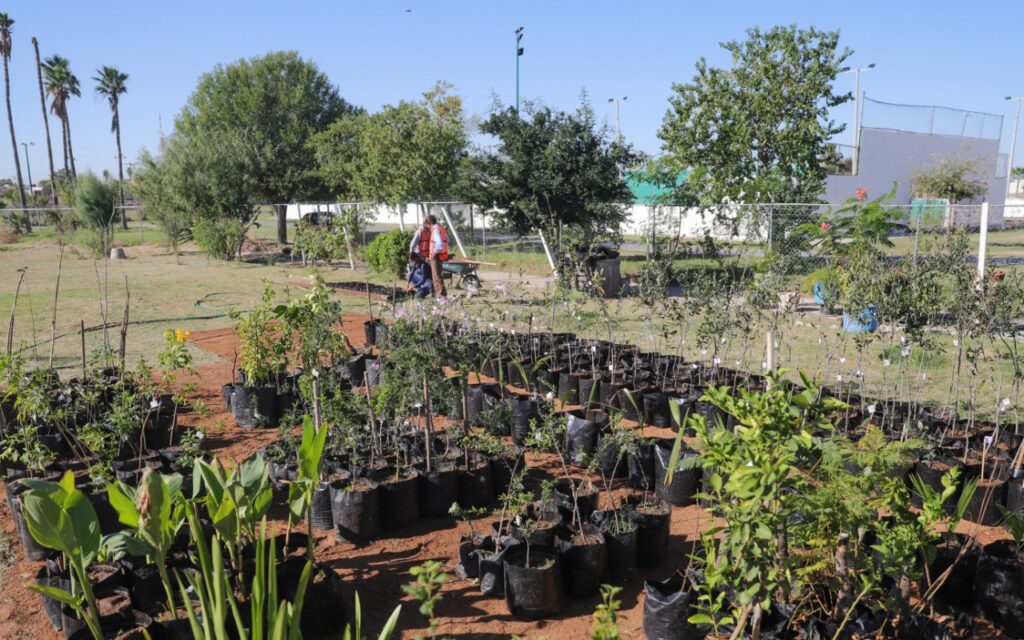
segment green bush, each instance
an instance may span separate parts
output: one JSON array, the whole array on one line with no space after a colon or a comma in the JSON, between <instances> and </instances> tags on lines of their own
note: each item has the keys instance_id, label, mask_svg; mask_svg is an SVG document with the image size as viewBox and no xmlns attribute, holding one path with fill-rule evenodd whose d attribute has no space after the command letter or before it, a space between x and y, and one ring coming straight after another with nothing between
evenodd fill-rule
<instances>
[{"instance_id":1,"label":"green bush","mask_svg":"<svg viewBox=\"0 0 1024 640\"><path fill-rule=\"evenodd\" d=\"M114 222L117 218L117 188L113 184L102 181L92 173L86 173L79 177L76 185L74 210L77 223L88 231L83 243L97 256L105 255L111 244Z\"/></svg>"},{"instance_id":2,"label":"green bush","mask_svg":"<svg viewBox=\"0 0 1024 640\"><path fill-rule=\"evenodd\" d=\"M204 253L211 257L226 260L234 259L240 250L245 238L245 228L241 222L236 220L197 218L192 226L192 236L196 243Z\"/></svg>"},{"instance_id":3,"label":"green bush","mask_svg":"<svg viewBox=\"0 0 1024 640\"><path fill-rule=\"evenodd\" d=\"M412 238L412 234L396 229L376 235L367 247L365 252L366 260L371 269L378 273L404 275L406 265L408 261L408 249Z\"/></svg>"}]
</instances>

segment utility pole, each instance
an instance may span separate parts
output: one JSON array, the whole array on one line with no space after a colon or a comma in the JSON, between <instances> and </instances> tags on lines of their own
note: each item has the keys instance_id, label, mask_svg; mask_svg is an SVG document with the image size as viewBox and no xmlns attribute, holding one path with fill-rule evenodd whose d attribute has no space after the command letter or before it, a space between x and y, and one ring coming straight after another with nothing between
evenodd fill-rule
<instances>
[{"instance_id":1,"label":"utility pole","mask_svg":"<svg viewBox=\"0 0 1024 640\"><path fill-rule=\"evenodd\" d=\"M861 123L861 101L862 97L860 91L860 72L865 71L873 70L876 66L875 62L863 67L842 67L838 73L854 72L855 76L855 90L854 97L855 101L854 106L855 110L854 119L854 144L852 160L852 174L856 176L859 172L859 162Z\"/></svg>"},{"instance_id":2,"label":"utility pole","mask_svg":"<svg viewBox=\"0 0 1024 640\"><path fill-rule=\"evenodd\" d=\"M617 140L621 145L622 141L621 123L620 114L620 101L626 101L629 96L624 96L621 98L609 98L607 102L615 104L616 126L617 136Z\"/></svg>"},{"instance_id":3,"label":"utility pole","mask_svg":"<svg viewBox=\"0 0 1024 640\"><path fill-rule=\"evenodd\" d=\"M519 70L519 59L524 53L524 48L520 46L523 35L524 28L521 26L515 29L516 69L515 107L517 115L519 112L520 103L519 88L519 79L520 75Z\"/></svg>"},{"instance_id":4,"label":"utility pole","mask_svg":"<svg viewBox=\"0 0 1024 640\"><path fill-rule=\"evenodd\" d=\"M28 152L28 145L34 146L34 142L22 142L19 144L23 147L29 185L29 194L30 198L34 191L31 170Z\"/></svg>"},{"instance_id":5,"label":"utility pole","mask_svg":"<svg viewBox=\"0 0 1024 640\"><path fill-rule=\"evenodd\" d=\"M1017 102L1017 113L1014 117L1014 131L1010 136L1010 156L1007 160L1007 193L1001 203L1005 205L1010 198L1010 179L1014 174L1014 154L1017 153L1017 131L1020 127L1021 119L1021 100L1024 100L1024 95L1008 95L1006 100L1013 100ZM32 182L32 174L30 171L29 176L29 181Z\"/></svg>"}]
</instances>

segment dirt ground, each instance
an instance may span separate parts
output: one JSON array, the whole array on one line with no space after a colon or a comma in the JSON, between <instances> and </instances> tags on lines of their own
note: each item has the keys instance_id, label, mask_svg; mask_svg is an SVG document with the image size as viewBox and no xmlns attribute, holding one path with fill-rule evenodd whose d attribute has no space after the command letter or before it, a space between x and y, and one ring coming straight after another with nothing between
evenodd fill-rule
<instances>
[{"instance_id":1,"label":"dirt ground","mask_svg":"<svg viewBox=\"0 0 1024 640\"><path fill-rule=\"evenodd\" d=\"M346 611L351 611L354 594L358 590L363 607L364 632L373 638L397 604L403 604L399 627L403 639L427 633L426 620L418 613L416 603L403 593L400 586L410 581L409 568L428 560L440 560L451 577L443 589L444 599L436 608L441 620L438 635L455 638L507 638L515 635L527 638L577 639L590 638L590 617L601 598L568 599L562 612L552 619L534 622L517 621L509 615L504 600L483 596L473 581L455 578L458 543L464 527L450 518L420 519L415 525L361 547L335 541L333 532L316 532L317 560L338 570L344 579ZM192 332L191 340L198 347L219 357L215 362L198 367L197 394L214 412L200 421L195 415L183 415L181 424L206 428L208 448L223 458L239 460L276 438L276 430L247 430L236 427L232 416L224 410L220 386L231 379L232 362L238 343L230 329ZM30 638L59 639L45 617L39 598L24 587L31 582L38 564L27 561L17 543L16 559L0 585L0 639ZM621 591L621 628L627 638L642 638L643 580L666 578L676 567L685 565L687 549L709 517L697 506L673 509L670 561L660 568L638 570L637 577ZM365 342L362 325L367 315L345 315L344 330L355 345ZM0 501L0 527L13 538L15 528L5 501ZM555 470L552 457L532 456L527 457L531 468ZM286 514L284 493L277 494L273 513ZM983 543L1001 535L1000 531L985 529L980 537ZM668 430L653 430L652 435L672 435ZM338 629L335 635L340 638L344 629Z\"/></svg>"}]
</instances>

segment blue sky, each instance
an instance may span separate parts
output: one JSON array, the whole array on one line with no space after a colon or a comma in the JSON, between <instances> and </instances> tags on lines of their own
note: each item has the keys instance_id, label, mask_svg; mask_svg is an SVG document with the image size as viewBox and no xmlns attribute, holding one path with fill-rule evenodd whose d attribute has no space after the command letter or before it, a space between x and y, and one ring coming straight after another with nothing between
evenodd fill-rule
<instances>
[{"instance_id":1,"label":"blue sky","mask_svg":"<svg viewBox=\"0 0 1024 640\"><path fill-rule=\"evenodd\" d=\"M614 107L606 101L613 96L629 96L622 104L622 134L645 152L658 152L657 132L674 82L691 79L695 62L703 55L714 65L729 62L717 43L743 37L746 27L793 23L842 30L842 43L854 50L853 64L877 63L878 69L861 77L866 95L886 101L941 105L1005 114L1003 149L1008 150L1012 110L1004 95L1024 95L1022 11L1020 0L991 0L978 6L946 0L873 2L727 1L723 2L485 1L376 0L372 1L153 0L13 0L1 7L16 20L10 78L18 141L36 142L30 149L33 180L46 177L47 167L31 37L37 36L44 57L58 52L70 59L84 93L69 106L78 171L116 168L116 152L106 103L94 94L92 78L100 64L115 65L130 74L129 92L122 100L123 145L127 161L133 161L141 148L157 146L160 117L166 132L201 74L216 65L278 49L293 49L318 63L348 100L370 109L419 95L440 78L453 83L471 114L486 114L495 94L508 104L514 100L514 27L525 26L525 55L521 60L521 95L560 108L573 109L585 88L598 114L614 126ZM14 176L9 142L5 127L0 154L0 176ZM853 75L840 76L838 88L852 90ZM849 122L853 108L836 111L835 118ZM1024 164L1024 139L1017 148L1017 164ZM51 134L59 141L59 131L51 120ZM838 140L849 143L849 131Z\"/></svg>"}]
</instances>

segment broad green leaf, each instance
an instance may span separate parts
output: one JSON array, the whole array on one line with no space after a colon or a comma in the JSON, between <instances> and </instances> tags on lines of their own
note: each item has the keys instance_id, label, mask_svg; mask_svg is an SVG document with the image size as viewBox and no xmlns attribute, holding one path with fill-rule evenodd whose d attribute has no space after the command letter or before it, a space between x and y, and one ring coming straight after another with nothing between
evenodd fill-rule
<instances>
[{"instance_id":1,"label":"broad green leaf","mask_svg":"<svg viewBox=\"0 0 1024 640\"><path fill-rule=\"evenodd\" d=\"M61 603L71 607L77 609L81 606L81 602L71 594L61 589L47 585L31 584L27 588L46 597L56 600Z\"/></svg>"},{"instance_id":2,"label":"broad green leaf","mask_svg":"<svg viewBox=\"0 0 1024 640\"><path fill-rule=\"evenodd\" d=\"M119 522L133 529L138 527L139 515L135 505L134 496L130 497L126 492L123 484L119 482L107 484L108 501L117 512L119 517Z\"/></svg>"}]
</instances>

